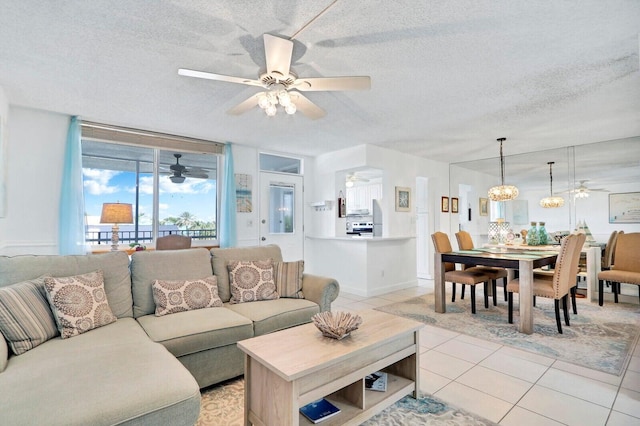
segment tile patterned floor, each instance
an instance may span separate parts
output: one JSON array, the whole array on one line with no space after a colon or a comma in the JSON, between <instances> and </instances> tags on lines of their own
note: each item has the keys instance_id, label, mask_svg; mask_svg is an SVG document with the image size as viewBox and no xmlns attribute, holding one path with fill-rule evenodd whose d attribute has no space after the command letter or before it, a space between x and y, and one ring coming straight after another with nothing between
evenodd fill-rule
<instances>
[{"instance_id":1,"label":"tile patterned floor","mask_svg":"<svg viewBox=\"0 0 640 426\"><path fill-rule=\"evenodd\" d=\"M427 325L422 329L420 339L421 390L504 426L551 425L608 426L640 425L640 343L636 346L632 359L623 375L616 376L592 370L550 358L515 349L454 332ZM369 298L342 293L332 305L333 310L355 312L396 302L433 291L433 284L429 281L421 281L419 287L411 288Z\"/></svg>"}]
</instances>

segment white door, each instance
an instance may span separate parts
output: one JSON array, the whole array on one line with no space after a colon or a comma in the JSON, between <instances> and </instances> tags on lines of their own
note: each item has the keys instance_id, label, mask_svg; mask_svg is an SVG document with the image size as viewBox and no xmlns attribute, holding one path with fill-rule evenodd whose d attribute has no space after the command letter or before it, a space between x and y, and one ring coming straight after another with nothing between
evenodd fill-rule
<instances>
[{"instance_id":1,"label":"white door","mask_svg":"<svg viewBox=\"0 0 640 426\"><path fill-rule=\"evenodd\" d=\"M428 178L422 177L417 177L416 182L416 223L417 263L417 278L431 279L430 269L431 247L432 243L429 230L429 225L430 221L429 216L428 191Z\"/></svg>"},{"instance_id":2,"label":"white door","mask_svg":"<svg viewBox=\"0 0 640 426\"><path fill-rule=\"evenodd\" d=\"M260 245L275 244L280 246L284 261L290 261L302 260L304 243L303 226L303 176L264 172L261 172L260 177Z\"/></svg>"}]
</instances>

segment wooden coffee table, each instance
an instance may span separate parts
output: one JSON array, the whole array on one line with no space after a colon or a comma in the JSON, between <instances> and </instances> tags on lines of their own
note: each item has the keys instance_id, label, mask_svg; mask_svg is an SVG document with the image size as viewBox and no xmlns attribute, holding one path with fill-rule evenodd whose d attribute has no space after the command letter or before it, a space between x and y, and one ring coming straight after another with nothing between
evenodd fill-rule
<instances>
[{"instance_id":1,"label":"wooden coffee table","mask_svg":"<svg viewBox=\"0 0 640 426\"><path fill-rule=\"evenodd\" d=\"M419 331L424 325L419 322L373 310L357 312L363 319L362 326L340 341L324 337L312 323L240 341L237 346L245 352L245 425L257 425L276 426L313 424L299 413L299 408L313 401L325 397L341 409L341 413L323 421L322 425L358 425L410 393L415 399L419 391ZM388 373L387 392L365 391L364 376L380 370Z\"/></svg>"}]
</instances>

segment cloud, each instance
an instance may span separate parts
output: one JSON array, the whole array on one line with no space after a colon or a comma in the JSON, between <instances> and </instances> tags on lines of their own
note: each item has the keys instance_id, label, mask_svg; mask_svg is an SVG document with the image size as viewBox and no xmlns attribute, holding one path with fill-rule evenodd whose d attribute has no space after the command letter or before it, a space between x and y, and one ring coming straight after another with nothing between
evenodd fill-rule
<instances>
[{"instance_id":1,"label":"cloud","mask_svg":"<svg viewBox=\"0 0 640 426\"><path fill-rule=\"evenodd\" d=\"M121 189L116 185L109 185L110 180L119 174L120 172L109 170L102 170L83 168L84 182L83 184L89 194L94 195L112 194L117 192Z\"/></svg>"},{"instance_id":2,"label":"cloud","mask_svg":"<svg viewBox=\"0 0 640 426\"><path fill-rule=\"evenodd\" d=\"M184 182L180 184L176 184L171 181L168 176L162 175L159 179L159 189L160 193L179 194L208 194L210 191L215 190L215 185L209 180L193 178L186 178ZM139 187L140 193L149 195L153 193L153 176L143 176L140 178ZM129 190L134 192L134 189Z\"/></svg>"}]
</instances>

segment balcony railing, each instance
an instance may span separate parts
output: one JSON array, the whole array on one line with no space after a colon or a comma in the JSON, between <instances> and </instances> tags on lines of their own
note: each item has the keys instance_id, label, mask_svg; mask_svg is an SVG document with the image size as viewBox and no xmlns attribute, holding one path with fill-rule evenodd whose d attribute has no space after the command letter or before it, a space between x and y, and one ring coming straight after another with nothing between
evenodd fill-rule
<instances>
[{"instance_id":1,"label":"balcony railing","mask_svg":"<svg viewBox=\"0 0 640 426\"><path fill-rule=\"evenodd\" d=\"M216 229L198 229L196 230L162 230L158 231L158 237L174 234L188 236L195 240L212 240L216 238ZM119 242L123 244L138 243L153 243L152 231L143 231L139 230L136 237L136 231L118 231ZM87 231L85 237L88 244L111 244L112 231Z\"/></svg>"}]
</instances>

